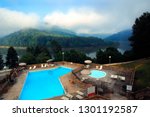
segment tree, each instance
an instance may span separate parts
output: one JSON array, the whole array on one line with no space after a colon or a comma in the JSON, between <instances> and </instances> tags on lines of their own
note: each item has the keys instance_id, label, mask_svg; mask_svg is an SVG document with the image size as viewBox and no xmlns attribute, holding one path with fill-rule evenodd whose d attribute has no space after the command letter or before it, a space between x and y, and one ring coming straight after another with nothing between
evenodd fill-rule
<instances>
[{"instance_id":1,"label":"tree","mask_svg":"<svg viewBox=\"0 0 150 117\"><path fill-rule=\"evenodd\" d=\"M55 61L61 61L62 59L62 48L60 44L56 41L54 40L52 40L48 42L47 46L50 46L52 52L55 59Z\"/></svg>"},{"instance_id":2,"label":"tree","mask_svg":"<svg viewBox=\"0 0 150 117\"><path fill-rule=\"evenodd\" d=\"M14 68L18 66L18 55L16 51L13 47L10 47L8 50L6 58L6 65L10 67L8 68Z\"/></svg>"},{"instance_id":3,"label":"tree","mask_svg":"<svg viewBox=\"0 0 150 117\"><path fill-rule=\"evenodd\" d=\"M20 62L24 62L28 64L32 64L36 63L36 61L35 56L31 53L27 52L26 54L21 57Z\"/></svg>"},{"instance_id":4,"label":"tree","mask_svg":"<svg viewBox=\"0 0 150 117\"><path fill-rule=\"evenodd\" d=\"M124 57L124 61L129 61L134 60L134 57L133 50L128 50L126 51L125 51L123 55Z\"/></svg>"},{"instance_id":5,"label":"tree","mask_svg":"<svg viewBox=\"0 0 150 117\"><path fill-rule=\"evenodd\" d=\"M96 53L96 62L99 63L104 63L104 53L100 48Z\"/></svg>"},{"instance_id":6,"label":"tree","mask_svg":"<svg viewBox=\"0 0 150 117\"><path fill-rule=\"evenodd\" d=\"M64 58L66 62L67 61L78 63L85 63L83 62L87 59L91 59L92 58L88 57L83 53L79 51L75 50L71 49L73 50L67 51L66 51L64 56L66 57Z\"/></svg>"},{"instance_id":7,"label":"tree","mask_svg":"<svg viewBox=\"0 0 150 117\"><path fill-rule=\"evenodd\" d=\"M57 41L53 40L52 39L50 46L51 44L51 48L54 53L55 54L61 52L62 52L62 50L61 46Z\"/></svg>"},{"instance_id":8,"label":"tree","mask_svg":"<svg viewBox=\"0 0 150 117\"><path fill-rule=\"evenodd\" d=\"M123 56L117 49L112 47L108 47L108 49L107 47L105 51L103 51L100 49L97 51L96 56L96 62L99 63L109 63L109 56L111 56L111 62L119 62L123 61Z\"/></svg>"},{"instance_id":9,"label":"tree","mask_svg":"<svg viewBox=\"0 0 150 117\"><path fill-rule=\"evenodd\" d=\"M146 12L147 13L143 13L143 15L136 19L135 22L135 23L132 28L133 30L132 35L129 39L130 42L131 40L131 44L134 54L135 58L139 58L148 57L150 56L150 52L148 52L150 49L150 13Z\"/></svg>"},{"instance_id":10,"label":"tree","mask_svg":"<svg viewBox=\"0 0 150 117\"><path fill-rule=\"evenodd\" d=\"M46 46L42 46L38 45L34 47L27 47L27 53L23 56L22 57L20 61L22 62L26 62L28 64L41 63L45 62L49 59L51 59L51 56Z\"/></svg>"},{"instance_id":11,"label":"tree","mask_svg":"<svg viewBox=\"0 0 150 117\"><path fill-rule=\"evenodd\" d=\"M48 55L45 53L43 52L39 54L38 55L36 58L36 62L39 63L44 63L49 59L50 59Z\"/></svg>"},{"instance_id":12,"label":"tree","mask_svg":"<svg viewBox=\"0 0 150 117\"><path fill-rule=\"evenodd\" d=\"M108 62L109 58L110 55L111 57L111 62L115 63L113 62L119 62L123 61L123 57L121 53L122 52L119 52L116 48L110 47L108 47L105 51L104 56L104 60L105 58Z\"/></svg>"},{"instance_id":13,"label":"tree","mask_svg":"<svg viewBox=\"0 0 150 117\"><path fill-rule=\"evenodd\" d=\"M2 55L0 53L0 70L2 70L4 66L3 59L2 60Z\"/></svg>"}]
</instances>

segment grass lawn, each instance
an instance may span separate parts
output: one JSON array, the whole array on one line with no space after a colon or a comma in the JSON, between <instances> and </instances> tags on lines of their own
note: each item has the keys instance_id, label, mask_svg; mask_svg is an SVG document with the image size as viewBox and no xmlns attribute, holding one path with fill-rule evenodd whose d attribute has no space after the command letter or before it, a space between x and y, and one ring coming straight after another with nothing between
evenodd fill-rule
<instances>
[{"instance_id":1,"label":"grass lawn","mask_svg":"<svg viewBox=\"0 0 150 117\"><path fill-rule=\"evenodd\" d=\"M146 59L148 60L133 61L135 62L124 64L125 65L120 65L121 67L130 68L135 68L136 72L135 73L135 78L134 87L134 91L140 90L147 87L150 87L150 59Z\"/></svg>"}]
</instances>

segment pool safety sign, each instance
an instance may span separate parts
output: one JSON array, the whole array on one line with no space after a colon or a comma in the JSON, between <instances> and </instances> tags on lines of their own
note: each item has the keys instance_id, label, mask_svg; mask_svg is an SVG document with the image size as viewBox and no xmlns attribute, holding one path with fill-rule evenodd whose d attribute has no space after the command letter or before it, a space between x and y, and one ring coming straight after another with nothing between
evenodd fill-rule
<instances>
[{"instance_id":1,"label":"pool safety sign","mask_svg":"<svg viewBox=\"0 0 150 117\"><path fill-rule=\"evenodd\" d=\"M90 96L96 95L95 94L95 86L92 86L88 88L87 91L87 95Z\"/></svg>"}]
</instances>

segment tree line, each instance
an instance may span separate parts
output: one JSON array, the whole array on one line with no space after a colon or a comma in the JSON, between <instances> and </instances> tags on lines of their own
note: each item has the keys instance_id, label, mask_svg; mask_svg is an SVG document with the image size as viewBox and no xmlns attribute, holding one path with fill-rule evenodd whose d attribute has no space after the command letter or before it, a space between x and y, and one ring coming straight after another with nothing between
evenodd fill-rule
<instances>
[{"instance_id":1,"label":"tree line","mask_svg":"<svg viewBox=\"0 0 150 117\"><path fill-rule=\"evenodd\" d=\"M4 63L6 67L7 66L9 68L16 68L18 65L18 61L19 63L18 59L18 55L16 51L13 47L10 47L7 52L6 60L5 64L4 62L1 54L0 55L0 69L1 71L4 67Z\"/></svg>"}]
</instances>

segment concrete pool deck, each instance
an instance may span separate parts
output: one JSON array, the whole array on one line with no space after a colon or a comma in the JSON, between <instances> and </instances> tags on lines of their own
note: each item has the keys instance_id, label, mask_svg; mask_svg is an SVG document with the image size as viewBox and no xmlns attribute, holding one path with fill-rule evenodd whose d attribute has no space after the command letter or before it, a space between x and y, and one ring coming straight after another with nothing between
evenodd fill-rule
<instances>
[{"instance_id":1,"label":"concrete pool deck","mask_svg":"<svg viewBox=\"0 0 150 117\"><path fill-rule=\"evenodd\" d=\"M53 67L39 68L32 70L24 70L17 78L17 80L15 84L11 86L10 87L8 91L2 95L3 99L6 100L17 100L20 95L20 93L24 84L28 71L37 71L41 70L55 68L59 66L55 66ZM72 93L76 91L76 90L80 90L81 88L76 87L70 82L72 78L71 73L67 74L61 78L61 81L63 85L65 90L70 93ZM57 63L60 64L62 66L72 68L74 69L83 65L79 64L75 64L77 63L69 64L64 62L63 64L61 63Z\"/></svg>"},{"instance_id":2,"label":"concrete pool deck","mask_svg":"<svg viewBox=\"0 0 150 117\"><path fill-rule=\"evenodd\" d=\"M77 90L81 91L86 90L90 83L91 84L96 86L100 85L101 87L102 85L107 83L107 85L108 87L113 89L114 92L113 93L111 92L103 94L101 95L111 99L118 99L122 100L123 99L127 99L125 96L121 95L120 94L122 89L121 89L123 84L127 83L126 82L118 81L120 80L115 80L110 78L111 74L115 74L124 75L124 71L125 72L123 69L120 73L120 68L115 69L111 67L103 66L105 68L101 70L105 72L106 72L107 75L104 78L98 79L93 78L86 74L81 74L81 71L80 71L75 74L81 78L83 77L87 77L89 78L84 81L81 81L83 80L77 78L73 73L69 73L65 75L60 78L61 83L62 83L66 93L69 93L75 95ZM40 64L37 65L40 66L33 70L25 70L17 77L17 81L14 85L10 86L9 90L4 94L2 96L4 100L17 100L19 96L23 86L26 76L28 71L35 71L47 69L55 68L59 66L62 66L71 68L75 69L84 66L83 64L79 64L70 62L56 62L57 66L43 68L39 67L42 65ZM95 70L96 68L95 66L88 69L83 68L82 70ZM51 100L60 100L61 98L61 96L53 98L49 99ZM127 80L129 80L130 76L126 75ZM32 66L34 66L33 64Z\"/></svg>"}]
</instances>

